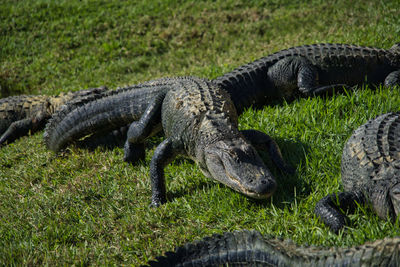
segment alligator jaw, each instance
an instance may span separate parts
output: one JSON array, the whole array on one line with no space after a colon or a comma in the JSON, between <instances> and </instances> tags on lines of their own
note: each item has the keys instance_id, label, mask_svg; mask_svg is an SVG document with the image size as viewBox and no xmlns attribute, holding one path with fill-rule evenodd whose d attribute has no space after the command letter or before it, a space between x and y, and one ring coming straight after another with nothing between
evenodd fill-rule
<instances>
[{"instance_id":1,"label":"alligator jaw","mask_svg":"<svg viewBox=\"0 0 400 267\"><path fill-rule=\"evenodd\" d=\"M260 187L264 187L266 189L265 190L258 192L250 190L244 186L240 183L242 181L235 179L235 177L230 175L229 172L225 172L227 178L236 183L236 187L233 187L235 190L249 197L256 199L266 199L270 197L274 193L276 188L276 184L275 180L271 179L267 180L262 180L261 183Z\"/></svg>"},{"instance_id":2,"label":"alligator jaw","mask_svg":"<svg viewBox=\"0 0 400 267\"><path fill-rule=\"evenodd\" d=\"M257 199L267 199L275 192L276 186L276 182L272 175L263 162L253 147L241 140L238 142L229 140L231 141L219 141L206 147L204 155L207 171L204 171L205 174L235 190L249 197Z\"/></svg>"}]
</instances>

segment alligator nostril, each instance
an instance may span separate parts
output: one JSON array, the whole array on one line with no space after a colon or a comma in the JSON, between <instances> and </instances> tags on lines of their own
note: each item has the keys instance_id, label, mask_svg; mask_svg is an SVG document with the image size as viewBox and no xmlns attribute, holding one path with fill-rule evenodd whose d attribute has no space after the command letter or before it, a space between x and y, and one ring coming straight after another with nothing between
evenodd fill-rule
<instances>
[{"instance_id":1,"label":"alligator nostril","mask_svg":"<svg viewBox=\"0 0 400 267\"><path fill-rule=\"evenodd\" d=\"M275 191L276 187L276 183L274 180L262 179L264 180L259 180L257 183L254 187L254 191L261 195L263 195L267 197L273 193Z\"/></svg>"}]
</instances>

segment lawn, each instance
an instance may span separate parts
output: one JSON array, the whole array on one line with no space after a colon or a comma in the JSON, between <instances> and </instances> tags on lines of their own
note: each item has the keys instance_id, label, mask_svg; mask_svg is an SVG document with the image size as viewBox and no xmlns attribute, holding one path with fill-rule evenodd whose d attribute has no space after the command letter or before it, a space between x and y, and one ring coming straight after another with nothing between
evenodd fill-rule
<instances>
[{"instance_id":1,"label":"lawn","mask_svg":"<svg viewBox=\"0 0 400 267\"><path fill-rule=\"evenodd\" d=\"M258 129L267 133L277 141L286 160L296 168L296 175L285 175L272 165L267 155L261 154L279 182L277 192L268 201L255 201L204 177L197 166L187 159L178 159L166 168L168 203L158 208L150 208L149 162L156 146L162 139L158 137L150 140L146 161L136 166L129 166L123 162L122 148L89 150L70 147L67 152L58 156L46 149L42 141L42 132L20 139L15 143L0 149L0 265L139 265L176 246L211 234L240 229L255 229L264 234L293 239L296 243L329 246L352 246L389 236L400 235L399 223L380 220L369 208L360 208L351 217L352 225L338 235L331 233L313 213L316 202L327 194L341 190L340 163L342 148L354 129L379 114L400 109L400 93L398 89L361 87L355 91L324 98L301 99L256 110L248 109L239 118L241 129ZM52 94L104 85L113 88L161 77L191 75L212 79L237 67L278 50L298 45L326 42L347 43L388 48L400 40L399 1L294 1L284 0L262 1L148 1L52 1L38 0L24 1L0 0L0 97L21 94Z\"/></svg>"}]
</instances>

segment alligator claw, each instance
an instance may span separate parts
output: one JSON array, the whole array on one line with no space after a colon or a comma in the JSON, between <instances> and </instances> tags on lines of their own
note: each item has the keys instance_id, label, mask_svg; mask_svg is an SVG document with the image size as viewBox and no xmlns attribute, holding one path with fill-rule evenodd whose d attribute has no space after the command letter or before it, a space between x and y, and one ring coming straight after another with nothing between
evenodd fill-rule
<instances>
[{"instance_id":1,"label":"alligator claw","mask_svg":"<svg viewBox=\"0 0 400 267\"><path fill-rule=\"evenodd\" d=\"M152 208L157 208L166 203L166 199L164 198L158 199L160 198L152 198L151 204L149 206Z\"/></svg>"},{"instance_id":2,"label":"alligator claw","mask_svg":"<svg viewBox=\"0 0 400 267\"><path fill-rule=\"evenodd\" d=\"M144 143L134 144L127 142L126 142L124 146L124 156L123 160L133 165L140 161L143 161L145 158L145 152Z\"/></svg>"}]
</instances>

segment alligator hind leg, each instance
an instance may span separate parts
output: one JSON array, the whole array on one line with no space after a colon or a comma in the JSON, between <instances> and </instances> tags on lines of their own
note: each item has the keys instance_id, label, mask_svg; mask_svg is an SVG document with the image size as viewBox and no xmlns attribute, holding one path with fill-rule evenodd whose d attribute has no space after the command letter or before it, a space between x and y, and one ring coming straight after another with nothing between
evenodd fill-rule
<instances>
[{"instance_id":1,"label":"alligator hind leg","mask_svg":"<svg viewBox=\"0 0 400 267\"><path fill-rule=\"evenodd\" d=\"M400 70L392 72L385 78L384 85L389 87L392 86L400 85Z\"/></svg>"},{"instance_id":2,"label":"alligator hind leg","mask_svg":"<svg viewBox=\"0 0 400 267\"><path fill-rule=\"evenodd\" d=\"M349 224L349 218L341 211L353 213L358 204L361 205L365 204L366 200L365 196L362 192L358 191L359 192L343 192L336 194L331 194L327 196L322 199L317 203L314 211L330 229L336 233L338 233L344 226Z\"/></svg>"},{"instance_id":3,"label":"alligator hind leg","mask_svg":"<svg viewBox=\"0 0 400 267\"><path fill-rule=\"evenodd\" d=\"M349 86L344 84L336 84L321 86L318 83L318 77L319 73L317 68L311 64L311 63L308 59L300 57L290 57L280 60L270 67L267 74L270 80L274 85L277 88L282 91L285 97L289 97L293 95L293 91L298 88L300 92L306 95L318 95L326 93L330 94L335 91L343 90L343 88L349 88Z\"/></svg>"},{"instance_id":4,"label":"alligator hind leg","mask_svg":"<svg viewBox=\"0 0 400 267\"><path fill-rule=\"evenodd\" d=\"M155 134L161 130L161 108L165 93L162 93L155 98L148 106L145 111L140 120L132 123L129 127L127 134L127 139L124 146L124 161L128 162L133 164L139 160L144 160L145 154L144 143L145 139Z\"/></svg>"},{"instance_id":5,"label":"alligator hind leg","mask_svg":"<svg viewBox=\"0 0 400 267\"><path fill-rule=\"evenodd\" d=\"M183 147L180 142L174 141L171 137L164 140L156 149L152 158L150 165L150 175L152 191L152 198L151 205L157 207L166 202L166 190L164 172L164 168L179 154L183 151Z\"/></svg>"},{"instance_id":6,"label":"alligator hind leg","mask_svg":"<svg viewBox=\"0 0 400 267\"><path fill-rule=\"evenodd\" d=\"M284 161L280 150L278 145L271 137L264 133L260 131L254 130L241 130L240 132L244 135L245 139L249 141L255 149L259 151L265 150L268 152L271 159L278 168L287 173L291 174L295 174L295 169Z\"/></svg>"}]
</instances>

